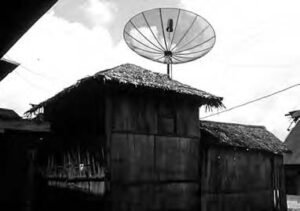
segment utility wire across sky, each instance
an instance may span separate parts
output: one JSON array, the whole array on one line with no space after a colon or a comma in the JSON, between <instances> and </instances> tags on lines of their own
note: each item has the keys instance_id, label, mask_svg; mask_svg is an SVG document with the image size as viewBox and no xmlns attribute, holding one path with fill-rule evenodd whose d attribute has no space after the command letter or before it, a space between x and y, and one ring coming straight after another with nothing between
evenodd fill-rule
<instances>
[{"instance_id":1,"label":"utility wire across sky","mask_svg":"<svg viewBox=\"0 0 300 211\"><path fill-rule=\"evenodd\" d=\"M293 88L297 86L300 86L300 84L297 84L290 86L286 88L280 90L264 96L262 97L260 97L250 101L248 101L239 105L234 106L225 110L208 115L201 118L200 117L200 121L202 119L207 119L207 118L215 116L223 113L228 112L241 107L251 104L264 99L268 98L277 94L279 94Z\"/></svg>"},{"instance_id":2,"label":"utility wire across sky","mask_svg":"<svg viewBox=\"0 0 300 211\"><path fill-rule=\"evenodd\" d=\"M17 62L17 60L10 57L6 55L5 56L6 58L11 61L16 63L23 69L32 74L40 77L45 79L58 81L61 82L63 81L60 78L47 75L40 73L39 74L36 70L35 72L32 68L30 68L22 63L21 62Z\"/></svg>"}]
</instances>

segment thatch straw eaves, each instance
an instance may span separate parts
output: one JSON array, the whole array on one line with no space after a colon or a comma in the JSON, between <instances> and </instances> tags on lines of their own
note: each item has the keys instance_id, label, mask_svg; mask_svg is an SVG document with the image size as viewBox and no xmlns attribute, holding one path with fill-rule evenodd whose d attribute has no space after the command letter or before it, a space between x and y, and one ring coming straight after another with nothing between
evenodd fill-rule
<instances>
[{"instance_id":1,"label":"thatch straw eaves","mask_svg":"<svg viewBox=\"0 0 300 211\"><path fill-rule=\"evenodd\" d=\"M64 97L65 95L75 89L80 87L85 81L90 80L96 80L104 84L107 82L113 82L122 85L132 86L136 88L140 88L162 90L173 93L181 95L191 96L196 98L203 102L203 105L210 107L223 107L222 101L223 99L222 97L218 97L201 90L192 87L171 79L165 74L156 73L136 65L130 64L124 64L107 70L101 71L92 76L87 77L80 80L75 84L65 89L51 98L35 106L25 113L32 113L41 108L45 106L50 102L54 102L60 98Z\"/></svg>"},{"instance_id":2,"label":"thatch straw eaves","mask_svg":"<svg viewBox=\"0 0 300 211\"><path fill-rule=\"evenodd\" d=\"M230 123L215 122L209 121L200 121L200 128L202 132L207 132L214 137L215 144L241 148L248 150L266 151L275 154L281 154L289 151L285 144L278 139L277 137L267 130L264 126L246 125Z\"/></svg>"}]
</instances>

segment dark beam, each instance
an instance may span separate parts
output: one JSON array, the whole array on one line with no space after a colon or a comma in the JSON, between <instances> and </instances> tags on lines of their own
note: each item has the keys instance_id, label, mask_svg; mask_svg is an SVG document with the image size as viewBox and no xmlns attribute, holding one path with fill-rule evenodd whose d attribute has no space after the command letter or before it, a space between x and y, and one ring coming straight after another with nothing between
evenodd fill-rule
<instances>
[{"instance_id":1,"label":"dark beam","mask_svg":"<svg viewBox=\"0 0 300 211\"><path fill-rule=\"evenodd\" d=\"M0 24L1 28L0 39L0 58L2 58L5 54L26 32L34 23L54 5L58 0L8 0L0 6Z\"/></svg>"},{"instance_id":2,"label":"dark beam","mask_svg":"<svg viewBox=\"0 0 300 211\"><path fill-rule=\"evenodd\" d=\"M14 62L3 59L1 60L0 61L0 81L2 80L10 73L16 68L17 68L19 64L18 64Z\"/></svg>"}]
</instances>

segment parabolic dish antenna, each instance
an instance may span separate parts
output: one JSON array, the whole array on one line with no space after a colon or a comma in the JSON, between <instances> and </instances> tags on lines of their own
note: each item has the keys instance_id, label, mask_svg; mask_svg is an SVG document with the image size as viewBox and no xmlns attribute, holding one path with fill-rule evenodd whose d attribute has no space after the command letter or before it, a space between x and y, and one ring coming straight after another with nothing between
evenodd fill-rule
<instances>
[{"instance_id":1,"label":"parabolic dish antenna","mask_svg":"<svg viewBox=\"0 0 300 211\"><path fill-rule=\"evenodd\" d=\"M125 41L130 48L138 54L153 61L167 64L167 71L169 76L171 76L172 64L178 64L192 61L206 55L214 46L216 37L214 30L210 24L202 17L192 12L185 10L174 8L155 8L157 9L148 10L140 13L131 18L125 26L123 34Z\"/></svg>"}]
</instances>

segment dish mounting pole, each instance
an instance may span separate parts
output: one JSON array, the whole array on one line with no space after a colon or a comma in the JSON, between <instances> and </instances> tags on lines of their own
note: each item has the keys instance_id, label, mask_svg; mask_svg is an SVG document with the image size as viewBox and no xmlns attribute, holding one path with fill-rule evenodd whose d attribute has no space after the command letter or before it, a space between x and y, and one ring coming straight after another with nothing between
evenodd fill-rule
<instances>
[{"instance_id":1,"label":"dish mounting pole","mask_svg":"<svg viewBox=\"0 0 300 211\"><path fill-rule=\"evenodd\" d=\"M169 63L167 63L167 74L170 79L172 79L172 61Z\"/></svg>"},{"instance_id":2,"label":"dish mounting pole","mask_svg":"<svg viewBox=\"0 0 300 211\"><path fill-rule=\"evenodd\" d=\"M165 51L164 52L165 61L167 65L167 74L170 79L172 78L172 59L173 53L170 51L167 50Z\"/></svg>"}]
</instances>

